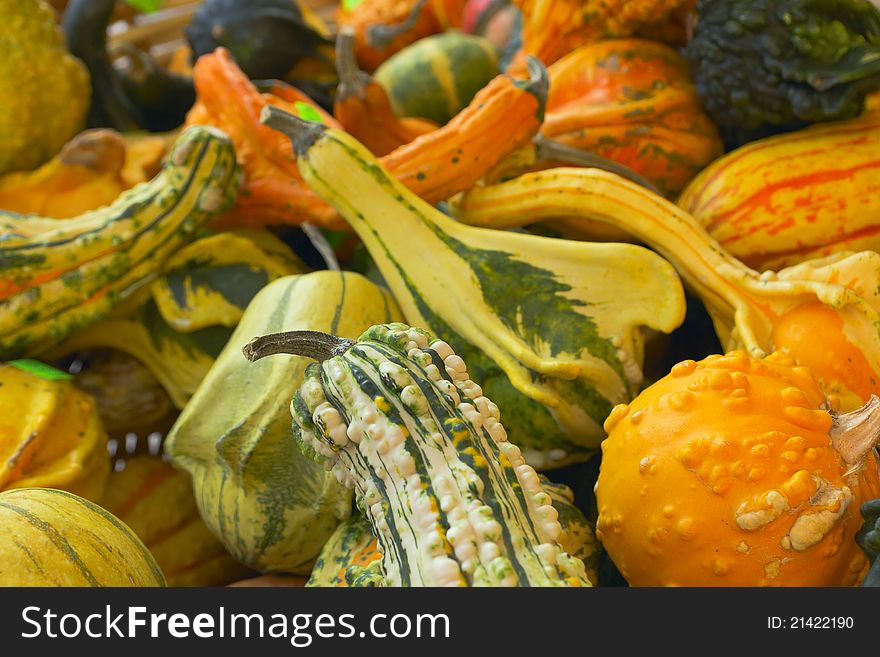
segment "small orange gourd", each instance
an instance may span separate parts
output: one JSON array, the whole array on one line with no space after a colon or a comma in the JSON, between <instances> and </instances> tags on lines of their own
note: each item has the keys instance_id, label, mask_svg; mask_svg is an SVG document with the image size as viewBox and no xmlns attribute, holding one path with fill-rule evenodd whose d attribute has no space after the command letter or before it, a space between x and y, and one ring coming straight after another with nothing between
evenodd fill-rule
<instances>
[{"instance_id":1,"label":"small orange gourd","mask_svg":"<svg viewBox=\"0 0 880 657\"><path fill-rule=\"evenodd\" d=\"M827 402L812 374L779 351L761 360L738 351L677 364L671 373L641 393L630 405L617 405L604 424L609 437L602 444L603 457L596 489L598 510L597 536L631 586L852 586L861 582L869 563L853 539L860 524L859 505L880 495L877 461L873 449L880 434L880 400L874 396L864 408L840 416L827 409Z\"/></svg>"}]
</instances>

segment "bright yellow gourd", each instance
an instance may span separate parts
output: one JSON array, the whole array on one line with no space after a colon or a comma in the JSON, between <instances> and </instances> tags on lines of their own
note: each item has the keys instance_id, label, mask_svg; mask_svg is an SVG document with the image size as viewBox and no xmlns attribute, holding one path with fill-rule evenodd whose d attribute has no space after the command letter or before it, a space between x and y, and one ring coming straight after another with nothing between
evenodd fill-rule
<instances>
[{"instance_id":1,"label":"bright yellow gourd","mask_svg":"<svg viewBox=\"0 0 880 657\"><path fill-rule=\"evenodd\" d=\"M609 435L602 445L603 455L596 491L598 511L597 536L631 586L851 586L861 582L869 563L853 538L860 525L859 504L880 495L877 462L872 449L880 435L880 401L876 397L862 410L840 416L828 411L825 397L808 370L780 352L758 360L740 351L677 364L670 374L642 392L631 404L617 406L604 424Z\"/></svg>"}]
</instances>

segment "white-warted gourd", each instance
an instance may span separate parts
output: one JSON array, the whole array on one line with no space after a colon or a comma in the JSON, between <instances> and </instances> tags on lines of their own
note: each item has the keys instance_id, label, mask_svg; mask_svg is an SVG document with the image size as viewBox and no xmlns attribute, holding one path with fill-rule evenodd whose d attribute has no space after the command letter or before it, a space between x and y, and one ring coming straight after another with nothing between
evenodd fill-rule
<instances>
[{"instance_id":1,"label":"white-warted gourd","mask_svg":"<svg viewBox=\"0 0 880 657\"><path fill-rule=\"evenodd\" d=\"M294 353L315 358L291 404L294 435L302 451L323 461L339 480L355 490L357 505L369 521L382 553L381 570L385 586L589 586L582 561L565 553L558 543L561 531L558 514L533 468L526 464L520 449L508 440L496 406L470 377L464 361L443 341L418 328L396 323L372 326L355 342L312 331L260 336L243 348L251 361L276 353Z\"/></svg>"}]
</instances>

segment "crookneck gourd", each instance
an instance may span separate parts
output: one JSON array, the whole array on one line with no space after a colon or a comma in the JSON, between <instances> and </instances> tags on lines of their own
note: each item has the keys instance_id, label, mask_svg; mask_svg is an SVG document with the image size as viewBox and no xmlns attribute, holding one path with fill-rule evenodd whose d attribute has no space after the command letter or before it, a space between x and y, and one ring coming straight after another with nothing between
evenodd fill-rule
<instances>
[{"instance_id":1,"label":"crookneck gourd","mask_svg":"<svg viewBox=\"0 0 880 657\"><path fill-rule=\"evenodd\" d=\"M859 506L880 494L878 464L872 448L880 438L880 400L875 396L861 409L847 414L835 414L811 373L788 356L778 352L760 360L740 351L677 364L667 376L645 390L630 404L616 407L605 423L609 435L602 445L602 459L596 490L598 511L597 537L631 586L852 586L861 582L869 563L853 538L860 526Z\"/></svg>"},{"instance_id":2,"label":"crookneck gourd","mask_svg":"<svg viewBox=\"0 0 880 657\"><path fill-rule=\"evenodd\" d=\"M646 177L667 197L676 196L699 171L722 153L722 141L717 129L702 109L685 60L672 48L657 42L640 39L611 39L583 46L568 54L547 69L551 82L542 134L568 146L591 151L625 165Z\"/></svg>"},{"instance_id":3,"label":"crookneck gourd","mask_svg":"<svg viewBox=\"0 0 880 657\"><path fill-rule=\"evenodd\" d=\"M398 182L364 147L346 133L303 122L271 107L264 120L291 135L304 180L323 198L334 205L360 236L410 322L442 335L468 362L490 397L506 409L511 439L523 450L529 463L541 469L587 458L602 438L601 424L614 404L633 398L642 381L643 325L669 332L681 323L684 311L683 288L669 263L642 247L619 244L592 244L466 227L449 219Z\"/></svg>"},{"instance_id":4,"label":"crookneck gourd","mask_svg":"<svg viewBox=\"0 0 880 657\"><path fill-rule=\"evenodd\" d=\"M42 487L63 489L95 501L103 494L110 471L110 460L106 449L107 438L93 398L73 385L69 374L56 370L38 361L23 360L0 364L0 490L9 488Z\"/></svg>"},{"instance_id":5,"label":"crookneck gourd","mask_svg":"<svg viewBox=\"0 0 880 657\"><path fill-rule=\"evenodd\" d=\"M337 35L336 64L339 80L334 103L334 116L346 130L378 156L385 155L396 148L436 129L438 125L430 120L419 118L400 118L394 114L389 96L385 89L368 74L358 68L354 52L354 36L352 31L345 29Z\"/></svg>"},{"instance_id":6,"label":"crookneck gourd","mask_svg":"<svg viewBox=\"0 0 880 657\"><path fill-rule=\"evenodd\" d=\"M306 272L306 267L282 241L265 231L243 230L214 234L198 239L179 250L166 260L158 277L119 307L109 317L73 334L61 344L46 353L47 357L58 358L86 350L110 348L126 352L144 364L160 382L177 408L183 408L224 346L251 299L270 282L280 277Z\"/></svg>"},{"instance_id":7,"label":"crookneck gourd","mask_svg":"<svg viewBox=\"0 0 880 657\"><path fill-rule=\"evenodd\" d=\"M374 537L369 523L363 515L356 513L341 523L325 544L307 582L307 587L350 587L350 581L365 582L362 569L382 559L382 554ZM564 552L584 562L587 577L594 586L598 583L598 568L601 549L592 526L578 507L574 503L574 494L567 485L552 482L543 475L538 476L545 491L550 497L561 527L558 543ZM381 584L381 573L378 582L372 577L367 578L372 586Z\"/></svg>"},{"instance_id":8,"label":"crookneck gourd","mask_svg":"<svg viewBox=\"0 0 880 657\"><path fill-rule=\"evenodd\" d=\"M787 351L816 375L826 394L839 397L842 410L855 410L880 389L880 253L867 251L812 260L775 272L758 273L728 254L691 215L661 197L614 174L594 169L559 168L527 174L500 184L474 189L462 196L453 211L462 222L482 227L507 228L561 216L573 221L604 222L630 233L666 257L709 310L722 345L728 350L743 348L755 357L777 350Z\"/></svg>"},{"instance_id":9,"label":"crookneck gourd","mask_svg":"<svg viewBox=\"0 0 880 657\"><path fill-rule=\"evenodd\" d=\"M704 169L685 189L678 201L679 206L694 216L721 245L733 255L756 269L779 269L808 259L846 250L880 250L880 113L869 113L853 120L831 122L749 143L727 154Z\"/></svg>"},{"instance_id":10,"label":"crookneck gourd","mask_svg":"<svg viewBox=\"0 0 880 657\"><path fill-rule=\"evenodd\" d=\"M373 326L355 341L307 330L258 337L243 349L251 361L282 352L315 357L291 403L294 436L302 451L325 464L340 482L355 490L357 506L369 521L382 553L381 570L385 586L589 586L582 561L565 553L558 544L561 528L551 499L516 445L508 441L497 407L470 378L464 361L445 343L422 330L398 323Z\"/></svg>"},{"instance_id":11,"label":"crookneck gourd","mask_svg":"<svg viewBox=\"0 0 880 657\"><path fill-rule=\"evenodd\" d=\"M148 183L141 184L119 196L111 205L72 218L60 219L0 212L0 358L36 353L56 345L75 330L96 322L154 276L168 255L195 238L199 230L214 216L230 206L238 190L239 174L231 142L226 135L212 128L199 127L186 131L177 140L162 171Z\"/></svg>"},{"instance_id":12,"label":"crookneck gourd","mask_svg":"<svg viewBox=\"0 0 880 657\"><path fill-rule=\"evenodd\" d=\"M374 323L401 318L392 297L357 273L326 271L280 278L262 289L249 304L234 333L167 436L164 446L174 465L191 473L198 510L208 526L237 560L259 571L308 574L325 541L351 509L351 494L315 462L300 453L290 435L289 402L303 378L308 359L283 355L253 365L242 357L240 348L256 335L291 330L319 330L354 337Z\"/></svg>"}]
</instances>

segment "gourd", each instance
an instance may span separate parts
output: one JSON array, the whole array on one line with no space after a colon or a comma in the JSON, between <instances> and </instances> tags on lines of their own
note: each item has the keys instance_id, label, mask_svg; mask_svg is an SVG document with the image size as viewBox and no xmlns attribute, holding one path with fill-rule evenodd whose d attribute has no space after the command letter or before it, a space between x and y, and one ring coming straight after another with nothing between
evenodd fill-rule
<instances>
[{"instance_id":1,"label":"gourd","mask_svg":"<svg viewBox=\"0 0 880 657\"><path fill-rule=\"evenodd\" d=\"M651 252L632 245L591 244L469 228L456 223L407 190L366 149L345 133L303 122L271 107L265 114L265 121L291 135L304 180L341 212L364 243L409 321L443 336L469 363L489 395L506 409L510 434L534 467L545 468L588 458L603 436L600 425L613 405L631 398L641 384L642 325L669 332L683 320L684 304L682 286L669 264Z\"/></svg>"},{"instance_id":2,"label":"gourd","mask_svg":"<svg viewBox=\"0 0 880 657\"><path fill-rule=\"evenodd\" d=\"M258 337L243 349L250 361L278 353L304 354L320 362L311 364L291 403L294 436L303 453L324 462L338 480L355 491L358 508L368 518L382 554L381 571L385 586L590 586L581 561L564 553L558 543L561 528L550 498L517 447L508 440L496 406L469 377L464 361L445 343L422 330L396 323L372 326L355 341L312 331L297 331Z\"/></svg>"},{"instance_id":3,"label":"gourd","mask_svg":"<svg viewBox=\"0 0 880 657\"><path fill-rule=\"evenodd\" d=\"M306 582L306 578L302 576L284 575L263 575L242 580L226 585L232 587L260 588L279 587L300 587L304 586Z\"/></svg>"},{"instance_id":4,"label":"gourd","mask_svg":"<svg viewBox=\"0 0 880 657\"><path fill-rule=\"evenodd\" d=\"M182 248L166 260L158 277L111 316L76 333L46 354L55 358L98 348L112 348L129 354L144 364L160 382L177 408L183 408L224 346L249 302L267 283L280 277L305 272L306 267L285 244L271 234L261 231L222 232L201 238Z\"/></svg>"},{"instance_id":5,"label":"gourd","mask_svg":"<svg viewBox=\"0 0 880 657\"><path fill-rule=\"evenodd\" d=\"M395 115L405 117L422 117L443 125L470 103L476 93L498 74L498 54L494 45L483 37L450 31L423 38L410 45L383 62L373 74L375 79L387 92Z\"/></svg>"},{"instance_id":6,"label":"gourd","mask_svg":"<svg viewBox=\"0 0 880 657\"><path fill-rule=\"evenodd\" d=\"M97 505L66 491L42 488L26 488L0 492L0 585L14 587L78 586L155 587L165 586L164 577L154 558L134 533L119 520Z\"/></svg>"},{"instance_id":7,"label":"gourd","mask_svg":"<svg viewBox=\"0 0 880 657\"><path fill-rule=\"evenodd\" d=\"M110 471L110 461L106 448L107 438L93 398L73 385L70 375L36 361L14 361L0 366L0 489L44 487L64 489L92 500L98 500L104 491Z\"/></svg>"},{"instance_id":8,"label":"gourd","mask_svg":"<svg viewBox=\"0 0 880 657\"><path fill-rule=\"evenodd\" d=\"M779 269L808 259L845 251L880 250L880 113L869 113L859 118L825 123L746 144L712 163L691 182L678 200L679 206L694 216L727 251L750 266L759 269Z\"/></svg>"},{"instance_id":9,"label":"gourd","mask_svg":"<svg viewBox=\"0 0 880 657\"><path fill-rule=\"evenodd\" d=\"M397 319L400 313L389 295L356 273L321 271L299 276L286 276L270 283L253 298L228 342L167 436L163 447L175 466L191 474L197 504L203 520L236 560L260 572L308 574L326 539L351 509L351 495L316 463L300 454L290 437L289 400L302 380L307 362L305 358L281 357L252 366L241 355L240 348L256 334L297 329L328 330L354 336L375 322Z\"/></svg>"},{"instance_id":10,"label":"gourd","mask_svg":"<svg viewBox=\"0 0 880 657\"><path fill-rule=\"evenodd\" d=\"M400 118L395 115L386 90L368 74L357 68L354 52L354 37L352 32L343 30L337 37L336 63L339 81L334 103L334 116L346 130L378 156L384 155L397 148L439 127L433 121L417 118Z\"/></svg>"},{"instance_id":11,"label":"gourd","mask_svg":"<svg viewBox=\"0 0 880 657\"><path fill-rule=\"evenodd\" d=\"M349 580L356 580L363 573L362 569L381 560L382 556L366 518L360 514L353 514L341 523L325 544L306 584L307 587L347 587ZM581 510L574 503L574 494L567 485L552 482L543 475L538 475L541 485L550 497L553 508L557 511L561 530L558 540L560 546L565 553L582 561L585 565L587 578L595 586L598 580L598 564L601 550L593 529Z\"/></svg>"},{"instance_id":12,"label":"gourd","mask_svg":"<svg viewBox=\"0 0 880 657\"><path fill-rule=\"evenodd\" d=\"M743 349L757 358L774 351L785 351L814 373L827 395L839 398L841 409L847 411L860 407L873 394L880 394L880 292L879 288L880 256L875 252L844 253L809 261L775 272L758 273L728 254L691 215L661 197L614 174L594 169L559 168L528 174L507 182L468 191L452 210L460 221L481 227L508 228L560 216L607 223L642 240L669 260L689 287L706 305L724 350Z\"/></svg>"},{"instance_id":13,"label":"gourd","mask_svg":"<svg viewBox=\"0 0 880 657\"><path fill-rule=\"evenodd\" d=\"M153 277L166 257L193 239L209 219L230 206L238 187L238 170L230 140L216 129L198 127L179 136L164 168L153 180L123 193L109 206L66 219L0 212L0 308L0 359L35 353L57 345L69 334L106 316L120 301Z\"/></svg>"},{"instance_id":14,"label":"gourd","mask_svg":"<svg viewBox=\"0 0 880 657\"><path fill-rule=\"evenodd\" d=\"M551 84L541 134L563 144L592 152L623 164L646 177L667 197L677 195L692 178L723 152L721 139L717 129L703 111L689 74L688 64L670 47L657 42L640 39L610 39L582 46L548 67Z\"/></svg>"},{"instance_id":15,"label":"gourd","mask_svg":"<svg viewBox=\"0 0 880 657\"><path fill-rule=\"evenodd\" d=\"M147 455L139 455L125 460L123 469L112 474L105 494L100 505L127 525L141 540L153 556L165 576L167 586L222 586L247 575L251 571L233 560L199 517L189 477L159 458Z\"/></svg>"},{"instance_id":16,"label":"gourd","mask_svg":"<svg viewBox=\"0 0 880 657\"><path fill-rule=\"evenodd\" d=\"M678 363L668 375L642 392L631 404L616 407L607 420L596 494L598 511L597 535L613 561L631 586L850 586L858 584L867 571L868 562L853 539L859 525L858 506L880 493L877 462L872 449L880 436L880 400L875 395L865 407L843 415L828 410L828 401L808 369L796 366L793 358L779 352L758 360L741 351Z\"/></svg>"},{"instance_id":17,"label":"gourd","mask_svg":"<svg viewBox=\"0 0 880 657\"><path fill-rule=\"evenodd\" d=\"M346 224L333 207L322 200L302 181L289 140L259 122L260 112L267 106L284 105L260 94L221 48L212 54L201 57L194 70L200 101L188 118L189 123L214 123L230 133L236 145L236 152L245 171L246 179L238 203L223 219L223 225L299 224L307 221L323 227L344 228ZM471 186L510 153L528 143L540 128L547 89L546 71L533 59L529 80L516 80L500 74L477 94L469 106L444 126L394 150L382 158L382 162L403 184L430 203L438 203ZM292 108L297 115L308 120L319 118L324 125L337 128L338 122L320 113L314 116L312 105L304 115L302 103Z\"/></svg>"},{"instance_id":18,"label":"gourd","mask_svg":"<svg viewBox=\"0 0 880 657\"><path fill-rule=\"evenodd\" d=\"M880 498L864 502L859 511L865 523L855 536L856 540L867 556L872 566L862 583L863 587L880 587L880 568L877 556L880 552Z\"/></svg>"},{"instance_id":19,"label":"gourd","mask_svg":"<svg viewBox=\"0 0 880 657\"><path fill-rule=\"evenodd\" d=\"M400 1L378 0L364 0L350 9L344 7L338 12L337 19L339 27L353 29L356 40L356 51L358 63L370 73L396 52L421 39L461 25L466 0L406 0Z\"/></svg>"}]
</instances>

